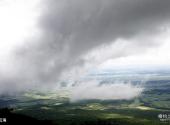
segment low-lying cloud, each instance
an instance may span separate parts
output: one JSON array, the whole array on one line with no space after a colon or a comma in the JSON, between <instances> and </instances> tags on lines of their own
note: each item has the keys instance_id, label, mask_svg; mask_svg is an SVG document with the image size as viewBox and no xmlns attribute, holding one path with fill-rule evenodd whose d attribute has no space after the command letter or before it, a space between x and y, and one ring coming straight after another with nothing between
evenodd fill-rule
<instances>
[{"instance_id":1,"label":"low-lying cloud","mask_svg":"<svg viewBox=\"0 0 170 125\"><path fill-rule=\"evenodd\" d=\"M103 100L127 100L132 99L136 97L140 96L141 92L142 94L143 89L142 87L133 85L130 83L115 83L99 84L99 82L97 81L87 81L89 82L84 82L80 84L79 84L71 89L71 92L70 101L73 102L84 100L90 100L94 99Z\"/></svg>"}]
</instances>

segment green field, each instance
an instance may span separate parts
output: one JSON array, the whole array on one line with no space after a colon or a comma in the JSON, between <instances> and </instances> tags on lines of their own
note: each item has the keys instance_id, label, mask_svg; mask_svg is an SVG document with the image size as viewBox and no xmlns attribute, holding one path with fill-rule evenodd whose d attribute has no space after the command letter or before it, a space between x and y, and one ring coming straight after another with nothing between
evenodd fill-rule
<instances>
[{"instance_id":1,"label":"green field","mask_svg":"<svg viewBox=\"0 0 170 125\"><path fill-rule=\"evenodd\" d=\"M35 118L39 120L49 120L55 125L161 125L170 124L170 120L166 119L166 121L161 121L158 115L163 114L170 115L170 87L166 85L168 85L170 81L168 80L158 80L154 81L150 81L147 86L152 86L152 88L144 90L141 96L135 98L130 100L87 100L75 102L69 102L69 91L65 90L55 91L45 91L47 92L30 91L23 93L19 96L12 96L14 97L9 96L1 97L0 100L0 104L1 108L4 107L13 108L12 113L24 115L29 116Z\"/></svg>"}]
</instances>

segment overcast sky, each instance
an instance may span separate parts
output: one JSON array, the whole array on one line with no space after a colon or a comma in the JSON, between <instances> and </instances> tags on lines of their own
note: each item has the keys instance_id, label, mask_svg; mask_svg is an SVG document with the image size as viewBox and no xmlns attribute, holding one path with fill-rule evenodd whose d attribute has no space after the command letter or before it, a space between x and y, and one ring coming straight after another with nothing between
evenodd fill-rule
<instances>
[{"instance_id":1,"label":"overcast sky","mask_svg":"<svg viewBox=\"0 0 170 125\"><path fill-rule=\"evenodd\" d=\"M94 68L111 68L119 66L138 65L142 66L147 65L170 65L170 34L170 0L0 0L0 81L1 92L21 90L35 87L41 85L55 85L60 80L68 78L77 79L85 73Z\"/></svg>"}]
</instances>

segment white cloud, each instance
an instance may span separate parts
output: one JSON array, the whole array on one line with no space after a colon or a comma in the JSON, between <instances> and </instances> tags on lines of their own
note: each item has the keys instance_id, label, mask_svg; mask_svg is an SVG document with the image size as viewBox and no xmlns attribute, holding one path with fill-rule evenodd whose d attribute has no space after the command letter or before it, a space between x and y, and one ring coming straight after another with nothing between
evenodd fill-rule
<instances>
[{"instance_id":1,"label":"white cloud","mask_svg":"<svg viewBox=\"0 0 170 125\"><path fill-rule=\"evenodd\" d=\"M15 50L18 46L24 45L28 45L26 44L31 41L28 39L29 38L36 34L37 35L37 30L35 26L37 22L38 12L38 4L39 0L30 1L16 0L10 1L12 0L1 0L0 3L0 66L3 67L7 67L11 64L8 64L13 61L11 60L10 60L14 54L13 54Z\"/></svg>"},{"instance_id":2,"label":"white cloud","mask_svg":"<svg viewBox=\"0 0 170 125\"><path fill-rule=\"evenodd\" d=\"M143 88L138 86L135 86L130 83L116 83L108 84L110 83L100 85L98 81L87 81L89 82L84 82L79 84L71 89L70 101L73 102L81 100L97 99L102 100L119 100L124 99L126 100L131 99L140 95L143 90Z\"/></svg>"}]
</instances>

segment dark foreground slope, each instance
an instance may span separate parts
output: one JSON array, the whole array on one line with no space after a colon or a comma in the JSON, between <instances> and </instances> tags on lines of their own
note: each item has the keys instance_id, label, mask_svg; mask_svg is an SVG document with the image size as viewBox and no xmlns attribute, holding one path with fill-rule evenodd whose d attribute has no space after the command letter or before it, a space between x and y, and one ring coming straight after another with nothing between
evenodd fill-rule
<instances>
[{"instance_id":1,"label":"dark foreground slope","mask_svg":"<svg viewBox=\"0 0 170 125\"><path fill-rule=\"evenodd\" d=\"M34 125L32 124L39 125L54 125L51 121L45 120L38 120L36 119L25 115L13 113L12 112L11 113L12 109L4 108L2 109L0 109L0 124L9 125Z\"/></svg>"}]
</instances>

